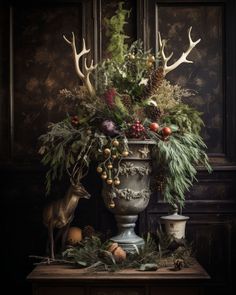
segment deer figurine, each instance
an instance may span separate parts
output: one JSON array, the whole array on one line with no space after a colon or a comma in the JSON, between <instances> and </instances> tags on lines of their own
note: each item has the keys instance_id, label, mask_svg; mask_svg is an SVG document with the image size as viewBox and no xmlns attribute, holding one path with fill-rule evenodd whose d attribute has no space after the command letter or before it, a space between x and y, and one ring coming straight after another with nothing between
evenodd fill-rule
<instances>
[{"instance_id":1,"label":"deer figurine","mask_svg":"<svg viewBox=\"0 0 236 295\"><path fill-rule=\"evenodd\" d=\"M70 224L74 217L74 212L77 206L80 199L83 198L89 199L90 195L85 189L82 185L79 180L75 182L71 180L71 184L64 198L52 202L47 206L46 206L43 212L43 221L44 225L48 228L49 241L50 251L50 255L52 259L55 259L54 250L54 229L57 228L59 229L58 236L62 236L62 249L65 245L65 242Z\"/></svg>"},{"instance_id":2,"label":"deer figurine","mask_svg":"<svg viewBox=\"0 0 236 295\"><path fill-rule=\"evenodd\" d=\"M70 179L71 181L71 185L68 190L64 198L51 203L44 209L43 214L43 221L44 225L48 228L50 251L51 258L54 259L55 258L54 251L54 246L55 242L61 234L62 238L62 248L63 248L70 224L73 219L75 210L81 197L82 198L90 199L90 196L80 182L83 173L84 163L79 167L78 161L73 168L73 172ZM90 80L90 76L91 72L95 69L97 65L94 65L92 59L90 66L87 66L87 60L88 59L84 58L84 66L85 72L83 73L80 67L80 61L81 57L89 53L91 50L86 48L85 40L83 38L83 46L82 50L78 54L77 51L74 34L72 31L72 41L68 40L65 36L63 36L64 40L71 46L74 58L74 62L77 75L82 81L91 96L92 97L96 95L95 90ZM55 227L56 228L60 229L54 242L54 231Z\"/></svg>"}]
</instances>

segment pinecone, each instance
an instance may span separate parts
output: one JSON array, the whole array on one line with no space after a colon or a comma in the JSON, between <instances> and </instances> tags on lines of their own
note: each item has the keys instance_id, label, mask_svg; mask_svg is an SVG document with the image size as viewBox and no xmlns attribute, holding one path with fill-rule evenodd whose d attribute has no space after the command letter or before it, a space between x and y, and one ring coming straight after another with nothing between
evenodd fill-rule
<instances>
[{"instance_id":1,"label":"pinecone","mask_svg":"<svg viewBox=\"0 0 236 295\"><path fill-rule=\"evenodd\" d=\"M184 260L180 258L178 258L174 260L174 266L175 270L181 270L184 266Z\"/></svg>"},{"instance_id":2,"label":"pinecone","mask_svg":"<svg viewBox=\"0 0 236 295\"><path fill-rule=\"evenodd\" d=\"M144 109L146 116L154 122L157 122L160 117L162 113L161 110L157 107L153 105L146 105Z\"/></svg>"},{"instance_id":3,"label":"pinecone","mask_svg":"<svg viewBox=\"0 0 236 295\"><path fill-rule=\"evenodd\" d=\"M153 95L158 89L162 82L164 78L163 69L162 67L159 67L153 71L152 70L152 74L151 74L148 82L147 85L144 90L144 97L149 97Z\"/></svg>"},{"instance_id":4,"label":"pinecone","mask_svg":"<svg viewBox=\"0 0 236 295\"><path fill-rule=\"evenodd\" d=\"M128 111L132 110L132 100L130 96L131 95L125 94L121 97L122 102L127 109Z\"/></svg>"},{"instance_id":5,"label":"pinecone","mask_svg":"<svg viewBox=\"0 0 236 295\"><path fill-rule=\"evenodd\" d=\"M84 228L82 234L84 239L86 237L91 237L95 235L95 231L93 227L89 225L88 226L84 226L86 227Z\"/></svg>"}]
</instances>

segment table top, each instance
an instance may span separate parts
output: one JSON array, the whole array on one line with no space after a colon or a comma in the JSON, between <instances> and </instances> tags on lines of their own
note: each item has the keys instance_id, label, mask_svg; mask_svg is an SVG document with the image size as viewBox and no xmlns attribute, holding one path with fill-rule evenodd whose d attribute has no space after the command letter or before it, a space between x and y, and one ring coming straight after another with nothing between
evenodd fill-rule
<instances>
[{"instance_id":1,"label":"table top","mask_svg":"<svg viewBox=\"0 0 236 295\"><path fill-rule=\"evenodd\" d=\"M69 265L40 265L36 266L34 270L28 275L27 279L33 282L46 281L96 281L133 280L137 281L140 280L184 280L188 279L193 280L204 280L210 278L208 274L200 264L196 261L189 267L182 269L178 271L174 271L172 267L162 267L155 271L140 271L133 269L129 269L113 272L90 272L85 269L79 269Z\"/></svg>"}]
</instances>

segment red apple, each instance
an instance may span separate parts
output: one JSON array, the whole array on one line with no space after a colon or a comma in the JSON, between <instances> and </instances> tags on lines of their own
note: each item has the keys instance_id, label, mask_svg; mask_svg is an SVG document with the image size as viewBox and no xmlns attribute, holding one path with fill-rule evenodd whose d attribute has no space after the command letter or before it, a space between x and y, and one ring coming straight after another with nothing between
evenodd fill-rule
<instances>
[{"instance_id":1,"label":"red apple","mask_svg":"<svg viewBox=\"0 0 236 295\"><path fill-rule=\"evenodd\" d=\"M169 136L170 134L171 136L172 131L170 127L164 127L162 130L162 135L165 137Z\"/></svg>"},{"instance_id":2,"label":"red apple","mask_svg":"<svg viewBox=\"0 0 236 295\"><path fill-rule=\"evenodd\" d=\"M158 123L154 122L152 122L149 127L151 131L156 132L158 132L156 131L160 128L159 127Z\"/></svg>"}]
</instances>

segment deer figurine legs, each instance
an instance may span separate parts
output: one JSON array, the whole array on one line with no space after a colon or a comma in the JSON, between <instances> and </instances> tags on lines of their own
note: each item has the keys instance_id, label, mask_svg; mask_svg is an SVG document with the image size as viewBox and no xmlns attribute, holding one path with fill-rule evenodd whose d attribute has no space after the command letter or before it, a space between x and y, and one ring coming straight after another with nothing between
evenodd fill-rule
<instances>
[{"instance_id":1,"label":"deer figurine legs","mask_svg":"<svg viewBox=\"0 0 236 295\"><path fill-rule=\"evenodd\" d=\"M59 229L54 240L54 244L57 245L58 242L61 238L61 250L63 251L65 248L66 244L66 240L70 226L70 223L67 224L63 227Z\"/></svg>"},{"instance_id":2,"label":"deer figurine legs","mask_svg":"<svg viewBox=\"0 0 236 295\"><path fill-rule=\"evenodd\" d=\"M67 224L62 228L59 229L54 240L54 230L53 226L50 226L48 230L49 244L50 257L53 259L55 259L55 247L58 241L61 239L61 249L62 251L65 250L66 243L66 239L68 234L69 226L70 228L70 223Z\"/></svg>"},{"instance_id":3,"label":"deer figurine legs","mask_svg":"<svg viewBox=\"0 0 236 295\"><path fill-rule=\"evenodd\" d=\"M62 233L61 244L62 250L65 250L66 242L66 240L70 226L70 223L69 223L62 229Z\"/></svg>"}]
</instances>

